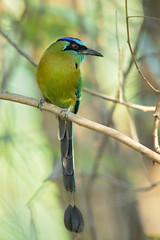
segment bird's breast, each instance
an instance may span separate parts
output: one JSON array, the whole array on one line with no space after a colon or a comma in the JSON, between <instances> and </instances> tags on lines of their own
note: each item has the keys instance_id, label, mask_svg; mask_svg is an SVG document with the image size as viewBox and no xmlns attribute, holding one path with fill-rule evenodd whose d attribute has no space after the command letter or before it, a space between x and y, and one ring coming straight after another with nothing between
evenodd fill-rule
<instances>
[{"instance_id":1,"label":"bird's breast","mask_svg":"<svg viewBox=\"0 0 160 240\"><path fill-rule=\"evenodd\" d=\"M71 104L71 111L73 111L77 99L75 93L79 83L81 82L80 71L78 65L74 59L60 56L59 57L56 53L54 56L46 55L42 58L38 66L37 71L37 81L40 88L44 96L48 99L54 104L63 108L68 108Z\"/></svg>"}]
</instances>

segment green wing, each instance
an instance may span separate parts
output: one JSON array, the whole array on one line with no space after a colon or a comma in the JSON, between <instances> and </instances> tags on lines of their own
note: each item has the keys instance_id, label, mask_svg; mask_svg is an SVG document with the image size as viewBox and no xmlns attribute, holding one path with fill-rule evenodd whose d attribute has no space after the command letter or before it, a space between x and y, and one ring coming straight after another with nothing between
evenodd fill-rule
<instances>
[{"instance_id":1,"label":"green wing","mask_svg":"<svg viewBox=\"0 0 160 240\"><path fill-rule=\"evenodd\" d=\"M80 104L81 98L82 84L82 80L80 75L79 79L75 92L75 93L77 100L75 106L74 111L75 115L78 111Z\"/></svg>"}]
</instances>

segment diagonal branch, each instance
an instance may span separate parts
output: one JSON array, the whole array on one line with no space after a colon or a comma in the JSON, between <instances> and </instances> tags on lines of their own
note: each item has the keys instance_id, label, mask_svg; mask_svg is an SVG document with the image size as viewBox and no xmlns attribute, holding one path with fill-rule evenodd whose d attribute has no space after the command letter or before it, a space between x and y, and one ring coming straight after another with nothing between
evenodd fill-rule
<instances>
[{"instance_id":1,"label":"diagonal branch","mask_svg":"<svg viewBox=\"0 0 160 240\"><path fill-rule=\"evenodd\" d=\"M17 50L20 54L21 55L27 59L30 63L36 67L37 65L37 63L25 52L10 38L7 34L6 35L0 26L0 32L7 41Z\"/></svg>"},{"instance_id":2,"label":"diagonal branch","mask_svg":"<svg viewBox=\"0 0 160 240\"><path fill-rule=\"evenodd\" d=\"M67 116L67 119L79 125L99 133L101 133L111 137L117 140L148 158L149 158L153 161L160 163L160 155L150 149L139 143L129 137L118 131L109 127L107 127L103 125L84 118L82 117L69 112ZM0 93L0 99L19 103L35 107L37 107L38 104L38 100L20 95L11 93ZM52 104L48 103L44 103L41 108L46 111L51 112L63 118L63 114L62 109Z\"/></svg>"},{"instance_id":3,"label":"diagonal branch","mask_svg":"<svg viewBox=\"0 0 160 240\"><path fill-rule=\"evenodd\" d=\"M155 106L145 106L137 104L132 103L128 103L128 102L117 99L106 95L101 93L99 93L90 89L83 87L83 91L92 95L103 99L109 101L116 103L118 103L126 106L127 107L128 107L139 110L146 112L154 112L155 110Z\"/></svg>"}]
</instances>

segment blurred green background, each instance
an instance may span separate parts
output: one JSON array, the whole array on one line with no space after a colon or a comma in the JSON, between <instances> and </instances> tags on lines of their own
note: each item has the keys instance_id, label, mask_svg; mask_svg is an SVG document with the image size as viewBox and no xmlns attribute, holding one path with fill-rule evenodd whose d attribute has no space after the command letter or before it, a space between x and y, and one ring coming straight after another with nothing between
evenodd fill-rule
<instances>
[{"instance_id":1,"label":"blurred green background","mask_svg":"<svg viewBox=\"0 0 160 240\"><path fill-rule=\"evenodd\" d=\"M1 100L0 108L0 240L14 240L79 239L96 239L123 240L160 239L160 233L159 223L160 217L160 190L158 185L150 190L139 188L148 186L159 180L160 167L156 164L153 168L151 162L144 159L139 154L125 146L105 136L75 125L74 130L76 177L77 192L76 197L76 204L84 215L85 225L84 232L78 235L70 233L65 229L63 222L64 211L68 204L68 195L63 188L57 132L57 122L55 116L31 107ZM53 42L62 37L67 36L80 38L88 47L98 50L104 55L104 59L88 57L82 65L83 86L113 97L118 97L119 82L118 71L120 67L123 90L123 99L129 102L145 105L156 105L157 97L148 87L139 76L132 61L127 42L124 1L112 0L11 0L0 0L0 25L4 31L12 39L37 62L46 48ZM153 116L151 111L146 113L100 99L83 92L79 115L117 129L140 142L148 147L153 148ZM7 91L39 99L41 95L36 82L36 68L22 56L0 35L0 82L2 91ZM160 66L160 43L159 22L141 18L130 19L130 26L131 42L139 65L145 76L155 87L159 88ZM156 0L132 1L128 1L130 15L144 15L160 18L160 2ZM117 15L118 36L121 53L121 62L118 61L119 57L116 33L116 11Z\"/></svg>"}]
</instances>

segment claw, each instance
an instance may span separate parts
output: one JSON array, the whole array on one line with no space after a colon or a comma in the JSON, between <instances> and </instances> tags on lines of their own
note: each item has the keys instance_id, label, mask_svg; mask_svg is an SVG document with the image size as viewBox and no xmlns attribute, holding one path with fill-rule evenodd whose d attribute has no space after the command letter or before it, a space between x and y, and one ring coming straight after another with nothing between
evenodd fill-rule
<instances>
[{"instance_id":1,"label":"claw","mask_svg":"<svg viewBox=\"0 0 160 240\"><path fill-rule=\"evenodd\" d=\"M69 112L70 112L71 107L70 105L67 109L63 109L62 108L61 113L63 113L63 118L67 118Z\"/></svg>"},{"instance_id":2,"label":"claw","mask_svg":"<svg viewBox=\"0 0 160 240\"><path fill-rule=\"evenodd\" d=\"M44 102L47 102L47 99L45 98L43 98L39 100L37 107L38 108L42 111L42 107Z\"/></svg>"}]
</instances>

